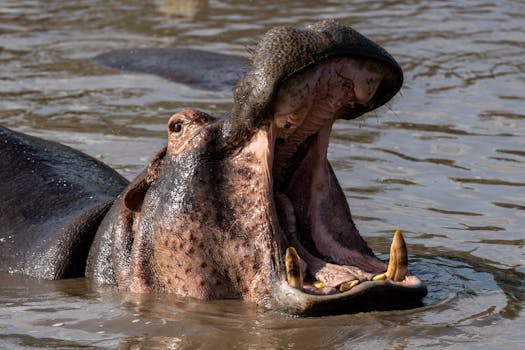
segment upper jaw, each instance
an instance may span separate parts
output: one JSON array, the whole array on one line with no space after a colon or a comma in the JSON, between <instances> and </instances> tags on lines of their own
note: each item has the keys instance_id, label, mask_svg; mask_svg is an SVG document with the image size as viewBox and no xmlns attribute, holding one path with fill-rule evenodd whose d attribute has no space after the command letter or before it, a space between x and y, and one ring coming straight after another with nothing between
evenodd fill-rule
<instances>
[{"instance_id":1,"label":"upper jaw","mask_svg":"<svg viewBox=\"0 0 525 350\"><path fill-rule=\"evenodd\" d=\"M275 160L273 165L276 182L280 185L291 175L290 162L295 163L301 161L317 134L322 130L326 131L317 146L320 152L326 154L331 127L335 120L341 118L348 119L353 118L361 114L363 109L373 108L375 103L385 98L383 93L379 94L377 90L392 78L392 70L377 61L354 57L334 57L323 61L302 70L281 84L278 91L272 108L271 127L273 141L275 145Z\"/></svg>"},{"instance_id":2,"label":"upper jaw","mask_svg":"<svg viewBox=\"0 0 525 350\"><path fill-rule=\"evenodd\" d=\"M277 27L265 34L253 52L249 68L234 88L234 103L232 111L224 126L224 135L232 149L240 146L257 130L267 123L281 85L292 77L325 61L345 57L359 58L364 62L374 62L375 66L381 70L383 77L370 103L357 104L351 108L340 110L338 117L348 119L355 118L389 101L401 88L403 81L403 73L397 62L381 47L348 26L329 20L314 23L303 28Z\"/></svg>"}]
</instances>

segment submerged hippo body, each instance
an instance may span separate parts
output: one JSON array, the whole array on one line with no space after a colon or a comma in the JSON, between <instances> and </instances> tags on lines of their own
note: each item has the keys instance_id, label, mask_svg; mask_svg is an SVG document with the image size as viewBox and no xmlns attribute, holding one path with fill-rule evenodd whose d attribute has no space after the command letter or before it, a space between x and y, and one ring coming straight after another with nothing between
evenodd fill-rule
<instances>
[{"instance_id":1,"label":"submerged hippo body","mask_svg":"<svg viewBox=\"0 0 525 350\"><path fill-rule=\"evenodd\" d=\"M0 206L0 270L24 274L34 277L48 279L56 279L82 276L84 273L88 251L98 226L116 196L121 192L128 182L116 172L100 162L80 152L63 145L22 134L0 127Z\"/></svg>"},{"instance_id":2,"label":"submerged hippo body","mask_svg":"<svg viewBox=\"0 0 525 350\"><path fill-rule=\"evenodd\" d=\"M86 276L98 284L108 284L134 292L167 292L206 300L221 298L243 298L261 305L297 314L336 313L418 306L427 289L418 278L407 273L407 249L400 233L395 234L388 266L374 256L354 225L347 202L326 156L332 123L338 118L352 119L387 102L402 86L401 68L386 51L348 27L325 21L300 29L280 27L267 33L257 47L248 70L235 87L233 110L226 119L218 119L196 110L183 110L169 119L167 145L156 154L147 168L120 193L98 227L87 257ZM11 246L7 261L1 256L0 269L26 273L26 269L12 269L17 244ZM115 191L97 187L100 208L106 208ZM29 227L19 226L10 236L29 236ZM108 174L108 181L116 182L114 189L122 188L122 181L115 174ZM33 233L29 242L19 248L28 251L38 240ZM66 277L61 275L49 276L34 270L30 275L48 278ZM54 231L55 239L69 241L63 231ZM2 227L10 226L10 218L0 218ZM52 214L34 226L42 225L53 218ZM40 206L49 206L38 193ZM50 264L65 265L56 257ZM92 230L85 234L87 242L93 234ZM81 221L82 225L92 227L97 225ZM33 256L23 255L29 264Z\"/></svg>"},{"instance_id":3,"label":"submerged hippo body","mask_svg":"<svg viewBox=\"0 0 525 350\"><path fill-rule=\"evenodd\" d=\"M248 64L248 60L243 57L189 48L141 48L139 49L131 49L115 50L96 56L93 61L103 66L124 71L154 74L169 80L188 85L195 88L214 91L231 91L232 86L238 81Z\"/></svg>"}]
</instances>

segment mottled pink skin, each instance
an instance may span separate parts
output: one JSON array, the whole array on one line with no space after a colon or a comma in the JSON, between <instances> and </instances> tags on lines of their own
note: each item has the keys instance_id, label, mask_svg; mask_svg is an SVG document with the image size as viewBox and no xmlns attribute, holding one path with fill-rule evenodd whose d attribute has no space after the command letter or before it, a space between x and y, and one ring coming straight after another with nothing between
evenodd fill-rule
<instances>
[{"instance_id":1,"label":"mottled pink skin","mask_svg":"<svg viewBox=\"0 0 525 350\"><path fill-rule=\"evenodd\" d=\"M274 282L278 277L279 238L274 237L273 216L276 212L272 198L271 180L268 165L271 157L268 136L263 130L253 135L253 140L247 146L226 157L209 148L210 141L215 135L217 123L214 118L193 110L186 110L173 115L168 125L168 143L165 150L161 150L144 173L126 189L119 204L102 224L101 231L118 233L119 238L115 240L117 250L130 249L126 264L114 264L113 271L109 271L120 289L141 293L146 292L167 292L206 300L210 299L242 297L252 301L260 301L268 296ZM99 246L107 242L95 242L90 260L93 266L88 272L97 282L108 283L105 275L97 275L96 263L105 259L97 253Z\"/></svg>"},{"instance_id":2,"label":"mottled pink skin","mask_svg":"<svg viewBox=\"0 0 525 350\"><path fill-rule=\"evenodd\" d=\"M275 210L272 206L272 194L267 169L260 165L267 163L268 146L261 149L244 148L237 153L223 160L217 170L227 175L221 182L219 206L210 205L211 184L203 177L202 184L184 194L184 201L192 203L191 209L183 205L177 208L162 210L151 218L157 224L148 227L149 223L137 222L138 230L148 230L148 236L135 241L132 249L130 290L135 292L154 291L168 292L203 299L242 297L252 301L260 300L270 292L271 283L275 278L274 256L278 256L278 250L269 218ZM197 130L193 130L181 139L170 134L166 157L185 156L184 147L198 148L197 142L202 142L207 133L195 135ZM156 193L143 199L146 206L157 200ZM171 118L186 118L193 111L183 111ZM254 143L268 142L256 133ZM186 144L181 149L181 142ZM150 252L145 256L144 251Z\"/></svg>"}]
</instances>

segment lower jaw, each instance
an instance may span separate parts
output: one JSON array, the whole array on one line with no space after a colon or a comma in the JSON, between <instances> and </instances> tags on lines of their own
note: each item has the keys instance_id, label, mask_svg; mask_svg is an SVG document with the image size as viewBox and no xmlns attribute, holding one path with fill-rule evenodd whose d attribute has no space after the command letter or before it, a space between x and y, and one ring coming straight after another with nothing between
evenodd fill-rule
<instances>
[{"instance_id":1,"label":"lower jaw","mask_svg":"<svg viewBox=\"0 0 525 350\"><path fill-rule=\"evenodd\" d=\"M326 296L327 295L339 295L367 283L380 283L384 281L400 286L408 286L421 284L417 277L408 275L407 251L403 236L399 230L395 232L391 248L390 260L388 267L373 256L362 256L362 260L373 260L368 266L375 267L368 271L356 266L342 265L331 263L320 258L306 249L298 237L296 219L292 202L285 194L276 192L274 198L280 213L280 225L286 236L285 242L286 246L285 263L287 284L291 287L306 294Z\"/></svg>"},{"instance_id":2,"label":"lower jaw","mask_svg":"<svg viewBox=\"0 0 525 350\"><path fill-rule=\"evenodd\" d=\"M358 284L361 281L372 280L377 273L367 272L357 267L336 264L328 262L318 257L318 253L311 253L305 246L298 236L294 207L290 199L284 194L276 192L274 198L279 209L280 225L286 236L286 250L285 261L288 282L291 286L310 294L317 294L322 295L331 294L335 294L346 291ZM309 241L308 246L315 246L313 242Z\"/></svg>"},{"instance_id":3,"label":"lower jaw","mask_svg":"<svg viewBox=\"0 0 525 350\"><path fill-rule=\"evenodd\" d=\"M401 310L423 306L422 300L427 293L427 288L417 277L411 276L402 284L394 283L390 281L366 281L346 292L337 294L321 295L309 294L292 287L285 281L275 286L272 292L272 302L267 306L271 309L295 315L310 316L354 313L361 312L391 310Z\"/></svg>"},{"instance_id":4,"label":"lower jaw","mask_svg":"<svg viewBox=\"0 0 525 350\"><path fill-rule=\"evenodd\" d=\"M272 308L292 314L305 316L361 312L377 310L399 310L417 307L422 305L421 301L427 293L427 288L418 277L408 274L408 267L406 246L401 232L396 231L391 248L389 265L378 273L366 272L358 267L332 264L326 262L308 252L297 238L294 210L290 201L285 195L277 193L275 197L280 209L285 214L281 216L281 227L286 230L288 242L285 257L286 276L274 287ZM339 280L322 278L323 274L328 276L339 273Z\"/></svg>"},{"instance_id":5,"label":"lower jaw","mask_svg":"<svg viewBox=\"0 0 525 350\"><path fill-rule=\"evenodd\" d=\"M298 239L295 205L309 207L319 205L316 201L307 204L293 203L289 192L291 187L303 187L288 184L286 193L274 192L274 200L278 215L281 231L285 233L285 238L281 240L284 250L295 250L294 258L285 259L286 275L273 288L273 305L278 309L294 314L304 315L320 313L341 313L376 310L399 309L417 306L428 291L425 286L416 276L407 275L407 256L405 243L400 232L396 232L391 251L391 260L388 266L373 256L362 256L363 268L355 266L332 264L318 257L318 253L311 254ZM327 157L318 155L324 152L313 152L312 149L327 150L330 127L327 126L320 131L316 137L311 140L309 149L295 171L309 178L309 182L301 185L314 188L316 182L329 181L330 172L320 172L314 173L311 169L322 169ZM335 270L340 276L334 280L324 276L333 275ZM322 236L324 232L317 232L313 235ZM302 192L297 196L296 200L304 196ZM311 241L309 245L316 246Z\"/></svg>"}]
</instances>

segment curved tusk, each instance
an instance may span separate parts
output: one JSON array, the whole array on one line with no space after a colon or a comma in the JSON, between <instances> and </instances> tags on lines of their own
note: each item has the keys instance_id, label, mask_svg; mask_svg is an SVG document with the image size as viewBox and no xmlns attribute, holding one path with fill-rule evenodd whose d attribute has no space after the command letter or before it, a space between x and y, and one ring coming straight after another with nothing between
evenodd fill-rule
<instances>
[{"instance_id":1,"label":"curved tusk","mask_svg":"<svg viewBox=\"0 0 525 350\"><path fill-rule=\"evenodd\" d=\"M387 278L398 282L404 280L407 274L408 270L408 265L407 248L402 234L400 230L395 230L394 237L391 245L390 252L390 257L386 275Z\"/></svg>"},{"instance_id":2,"label":"curved tusk","mask_svg":"<svg viewBox=\"0 0 525 350\"><path fill-rule=\"evenodd\" d=\"M285 263L287 279L289 285L295 288L302 290L303 288L302 272L301 263L299 256L295 248L289 246L286 251L285 258Z\"/></svg>"}]
</instances>

